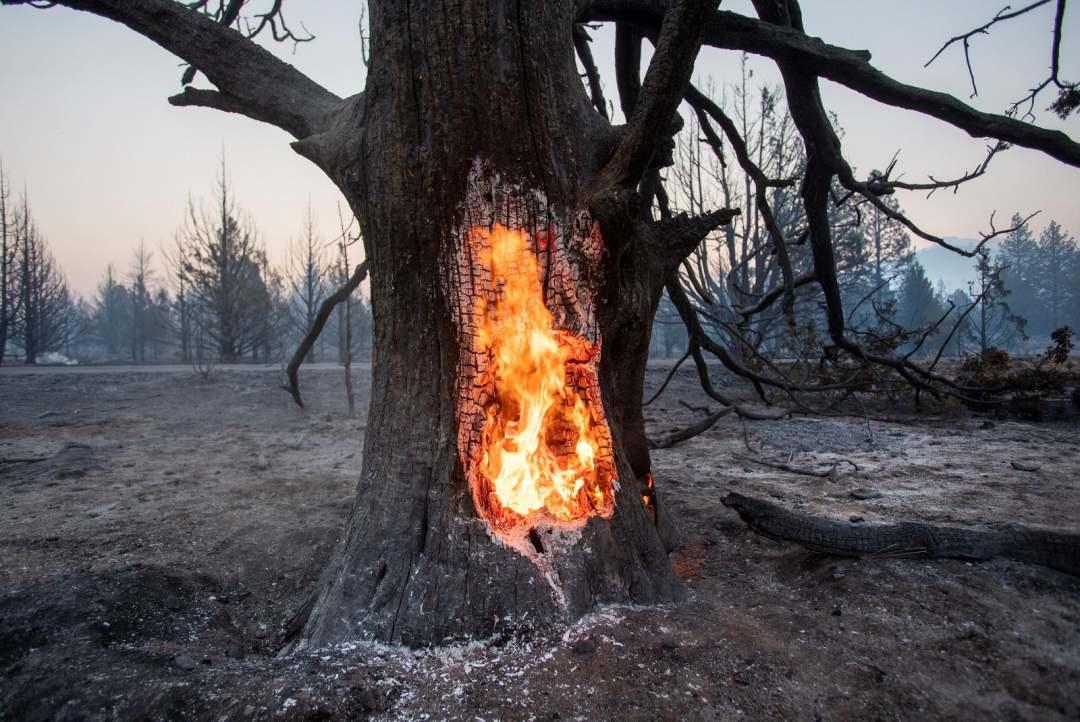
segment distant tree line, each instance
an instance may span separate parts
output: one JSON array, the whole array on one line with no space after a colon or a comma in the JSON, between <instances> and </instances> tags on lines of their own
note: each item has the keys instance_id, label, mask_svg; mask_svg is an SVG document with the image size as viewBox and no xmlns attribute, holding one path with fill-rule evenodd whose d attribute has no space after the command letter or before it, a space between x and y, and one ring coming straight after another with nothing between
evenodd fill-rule
<instances>
[{"instance_id":1,"label":"distant tree line","mask_svg":"<svg viewBox=\"0 0 1080 722\"><path fill-rule=\"evenodd\" d=\"M68 351L84 331L85 308L73 298L66 281L32 215L26 190L16 199L13 194L7 176L0 162L0 364L13 352L31 364L47 353Z\"/></svg>"},{"instance_id":2,"label":"distant tree line","mask_svg":"<svg viewBox=\"0 0 1080 722\"><path fill-rule=\"evenodd\" d=\"M70 359L88 362L276 363L284 361L308 328L322 300L336 288L344 272L340 255L348 253L340 239L323 239L309 207L285 268L275 268L270 262L254 221L237 204L223 158L212 198L208 203L188 202L184 218L170 246L162 251L163 274L154 267L154 254L140 239L124 272L109 264L91 300L75 299L33 219L25 193L16 200L0 166L0 344L5 360L32 363ZM312 349L309 360L349 361L370 355L371 325L370 306L358 295L338 307L332 320L339 332L325 337Z\"/></svg>"},{"instance_id":3,"label":"distant tree line","mask_svg":"<svg viewBox=\"0 0 1080 722\"><path fill-rule=\"evenodd\" d=\"M1075 238L1053 219L1037 234L1020 214L1013 214L1011 228L997 246L977 255L974 261L975 278L966 288L948 289L940 281L937 288L932 288L921 265L916 260L910 264L900 283L898 322L908 329L920 328L944 318L926 345L926 352L935 352L943 346L945 355L985 354L992 349L1020 352L1040 351L1047 346L1053 333L1063 327L1080 328L1080 249Z\"/></svg>"}]
</instances>

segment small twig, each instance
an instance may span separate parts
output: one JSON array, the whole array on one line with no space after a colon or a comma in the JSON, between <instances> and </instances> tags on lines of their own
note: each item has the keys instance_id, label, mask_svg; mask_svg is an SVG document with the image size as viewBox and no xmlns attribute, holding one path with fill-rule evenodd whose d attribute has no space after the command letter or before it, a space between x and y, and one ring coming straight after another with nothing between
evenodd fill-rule
<instances>
[{"instance_id":1,"label":"small twig","mask_svg":"<svg viewBox=\"0 0 1080 722\"><path fill-rule=\"evenodd\" d=\"M742 433L744 445L749 452L753 454L758 454L762 453L764 446L756 450L751 446L748 435L748 431L745 419L741 419Z\"/></svg>"},{"instance_id":2,"label":"small twig","mask_svg":"<svg viewBox=\"0 0 1080 722\"><path fill-rule=\"evenodd\" d=\"M709 407L705 406L696 406L689 403L684 400L680 400L679 404L688 410L698 412L705 413L706 415L710 415L714 413Z\"/></svg>"}]
</instances>

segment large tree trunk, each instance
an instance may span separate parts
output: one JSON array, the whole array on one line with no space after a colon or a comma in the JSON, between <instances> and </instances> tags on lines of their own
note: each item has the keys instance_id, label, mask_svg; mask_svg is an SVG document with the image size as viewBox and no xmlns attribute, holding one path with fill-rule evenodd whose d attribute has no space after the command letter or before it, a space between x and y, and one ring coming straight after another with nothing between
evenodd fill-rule
<instances>
[{"instance_id":1,"label":"large tree trunk","mask_svg":"<svg viewBox=\"0 0 1080 722\"><path fill-rule=\"evenodd\" d=\"M374 332L373 378L362 475L344 540L297 624L299 646L315 646L358 637L423 646L465 636L481 636L582 614L600 602L664 603L683 596L658 530L640 403L651 321L666 273L636 233L632 209L589 208L585 189L610 154L616 137L590 106L575 68L572 39L573 2L529 4L504 0L421 2L371 2L372 55L366 92L330 131L294 144L297 150L325 169L345 193L361 221L370 268ZM597 384L618 479L612 507L572 532L530 533L531 549L512 546L496 536L476 504L467 479L470 431L459 429L458 418L470 418L469 368L469 305L481 283L466 248L470 228L496 223L550 236L550 251L541 263L566 262L575 273L549 288L548 303L556 317L602 343ZM561 304L575 293L584 312Z\"/></svg>"}]
</instances>

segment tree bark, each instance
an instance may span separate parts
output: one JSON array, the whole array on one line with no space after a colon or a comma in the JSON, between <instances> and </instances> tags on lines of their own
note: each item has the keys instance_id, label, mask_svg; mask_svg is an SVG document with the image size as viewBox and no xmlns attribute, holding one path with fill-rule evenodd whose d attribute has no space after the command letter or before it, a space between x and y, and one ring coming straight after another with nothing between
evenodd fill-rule
<instances>
[{"instance_id":1,"label":"tree bark","mask_svg":"<svg viewBox=\"0 0 1080 722\"><path fill-rule=\"evenodd\" d=\"M612 156L620 137L590 105L574 66L573 3L556 1L537 6L504 0L466 2L371 2L372 54L365 94L346 106L330 130L293 144L335 179L360 219L370 268L374 337L372 392L362 474L344 540L311 599L294 622L295 646L312 647L360 637L418 646L526 627L583 614L599 602L656 603L680 599L685 591L670 565L655 514L641 501L650 467L640 404L651 322L672 258L668 245L688 242L676 232L643 234L632 191L599 194L589 186ZM598 385L619 481L610 518L594 515L577 533L530 535L537 552L526 554L499 541L477 510L466 479L457 420L470 399L461 393L461 374L468 371L460 298L469 294L475 268L462 267L462 249L469 227L497 222L526 229L534 237L546 228L572 267L584 269L575 288L601 342ZM594 223L604 244L592 258L574 244ZM574 313L561 306L552 312L573 324ZM563 298L552 292L549 307Z\"/></svg>"}]
</instances>

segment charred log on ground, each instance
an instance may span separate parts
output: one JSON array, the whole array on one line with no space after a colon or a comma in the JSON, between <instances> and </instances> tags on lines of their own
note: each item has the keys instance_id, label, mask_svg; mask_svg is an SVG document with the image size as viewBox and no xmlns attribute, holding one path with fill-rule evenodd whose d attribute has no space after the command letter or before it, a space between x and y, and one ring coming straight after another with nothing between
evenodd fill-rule
<instances>
[{"instance_id":1,"label":"charred log on ground","mask_svg":"<svg viewBox=\"0 0 1080 722\"><path fill-rule=\"evenodd\" d=\"M988 529L970 529L911 522L881 525L853 524L790 511L770 502L730 492L723 500L723 504L737 511L742 520L754 531L774 539L795 542L813 551L828 555L876 558L951 558L980 561L1002 558L1044 566L1080 577L1080 535L1016 525L1009 525Z\"/></svg>"}]
</instances>

